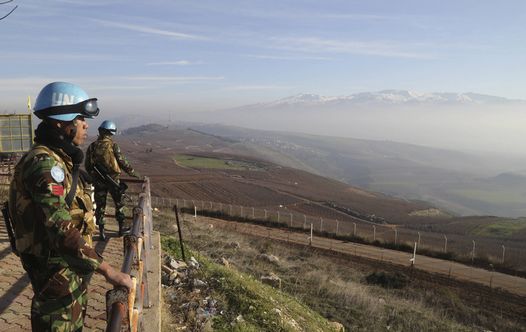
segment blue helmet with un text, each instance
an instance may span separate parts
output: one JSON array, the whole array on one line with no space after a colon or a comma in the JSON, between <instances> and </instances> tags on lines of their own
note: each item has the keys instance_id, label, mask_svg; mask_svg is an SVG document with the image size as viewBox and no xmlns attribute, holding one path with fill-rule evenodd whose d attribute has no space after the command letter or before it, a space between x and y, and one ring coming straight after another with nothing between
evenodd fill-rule
<instances>
[{"instance_id":1,"label":"blue helmet with un text","mask_svg":"<svg viewBox=\"0 0 526 332\"><path fill-rule=\"evenodd\" d=\"M81 88L75 84L64 82L54 82L47 85L42 89L37 97L34 107L34 114L41 119L51 119L61 121L71 121L80 116L87 118L92 118L98 115L99 111L96 98L89 98L88 94Z\"/></svg>"},{"instance_id":2,"label":"blue helmet with un text","mask_svg":"<svg viewBox=\"0 0 526 332\"><path fill-rule=\"evenodd\" d=\"M111 133L111 134L115 134L117 130L116 124L112 121L108 120L106 120L102 122L98 129L101 130L105 130Z\"/></svg>"}]
</instances>

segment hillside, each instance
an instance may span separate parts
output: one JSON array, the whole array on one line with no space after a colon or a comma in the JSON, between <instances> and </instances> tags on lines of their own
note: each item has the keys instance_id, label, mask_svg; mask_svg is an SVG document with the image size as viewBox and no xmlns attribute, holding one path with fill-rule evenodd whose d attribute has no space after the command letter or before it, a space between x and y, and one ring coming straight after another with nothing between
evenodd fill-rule
<instances>
[{"instance_id":1,"label":"hillside","mask_svg":"<svg viewBox=\"0 0 526 332\"><path fill-rule=\"evenodd\" d=\"M524 175L509 171L515 164L515 169L520 169L525 162L520 158L493 154L470 153L385 141L377 141L338 137L320 136L295 133L264 131L217 125L191 125L200 132L222 137L240 142L245 149L249 147L254 151L252 155L258 155L275 163L304 170L341 181L370 191L381 192L394 196L427 201L439 207L461 215L496 215L508 217L518 217L526 215L526 210L522 198L526 193Z\"/></svg>"},{"instance_id":2,"label":"hillside","mask_svg":"<svg viewBox=\"0 0 526 332\"><path fill-rule=\"evenodd\" d=\"M445 235L448 240L448 249L455 252L464 261L471 259L472 241L477 242L477 256L484 261L508 269L524 271L526 267L522 258L526 246L525 237L526 227L521 219L477 216L465 217L453 217L443 210L434 210L433 204L418 200L409 200L362 189L301 169L304 164L292 153L284 153L272 148L262 149L253 142L259 138L255 135L252 141L226 137L219 133L207 133L200 129L175 126L148 125L135 128L129 132L115 137L126 154L141 173L150 176L153 196L194 200L209 203L233 205L235 211L240 211L240 206L277 212L289 217L291 213L299 215L295 220L308 216L309 220L320 223L321 218L331 221L332 226L338 220L342 231L352 232L357 215L361 218L358 232L373 240L374 234L370 221L384 223L378 230L384 241L394 241L394 228L399 228L401 238L408 245L422 236L423 244L436 251L443 251ZM505 265L501 264L504 245L506 249ZM433 156L429 153L428 163L433 163ZM425 159L416 152L413 158ZM460 205L461 199L451 198ZM393 168L395 173L405 168ZM466 162L458 159L455 163ZM463 182L456 178L459 185ZM410 178L411 172L405 175ZM292 167L284 167L286 163ZM418 146L413 149L418 152ZM387 168L385 174L390 174Z\"/></svg>"},{"instance_id":3,"label":"hillside","mask_svg":"<svg viewBox=\"0 0 526 332\"><path fill-rule=\"evenodd\" d=\"M489 296L470 283L458 283L429 274L416 274L405 268L395 267L385 262L373 262L349 256L336 256L329 253L239 233L233 227L221 228L212 220L183 215L181 219L183 236L187 247L205 266L206 271L198 275L210 285L201 296L217 302L215 306L225 310L224 314L213 317L214 327L221 326L225 321L237 330L235 316L240 315L253 327L242 331L270 330L259 324L274 324L277 317L282 316L281 322L305 322L291 329L280 327L271 331L316 331L316 327L307 322L306 317L315 317L310 310L314 311L331 321L335 321L344 325L347 331L480 331L484 330L501 331L524 331L523 303L509 302L505 294ZM173 212L160 210L156 214L156 219L162 221L158 226L163 235L176 233ZM183 305L190 294L190 301L198 302L195 296L181 288L176 297L172 296L168 288L168 298L182 298ZM267 286L258 285L258 280L267 280L271 276L274 287L280 290L280 296ZM179 243L173 238L167 238L164 245L179 253ZM176 317L187 317L186 324L192 324L193 316L186 313L188 306L182 306L183 312L177 312ZM298 302L311 309L289 316L298 306ZM180 302L174 302L174 308L181 308ZM321 331L331 330L327 324ZM204 310L193 308L198 313ZM288 301L281 300L290 296Z\"/></svg>"},{"instance_id":4,"label":"hillside","mask_svg":"<svg viewBox=\"0 0 526 332\"><path fill-rule=\"evenodd\" d=\"M275 164L266 160L253 149L235 140L175 127L166 129L144 127L116 138L121 144L123 149L139 170L149 174L153 184L152 189L153 195L219 202L265 208L282 206L295 211L326 217L338 215L333 209L326 207L324 203L332 202L342 207L352 209L366 215L376 215L396 223L403 223L411 212L429 208L430 204L391 197L378 193L368 192L341 182L300 170ZM231 163L244 164L246 168L226 166L221 168L210 168L207 164L211 159L227 161ZM201 160L201 164L187 165L189 155ZM186 164L178 161L185 160Z\"/></svg>"},{"instance_id":5,"label":"hillside","mask_svg":"<svg viewBox=\"0 0 526 332\"><path fill-rule=\"evenodd\" d=\"M224 259L220 265L211 257L186 249L186 255L196 255L198 259L193 258L188 260L188 266L182 259L179 243L175 237L165 236L163 240L163 246L168 264L177 268L169 275L165 275L165 296L171 308L169 315L165 318L165 325L170 324L166 329L174 330L187 329L193 331L290 331L328 331L341 332L343 326L339 323L330 321L293 297L280 291L278 283L265 284L252 275L241 272L229 265L228 261Z\"/></svg>"}]
</instances>

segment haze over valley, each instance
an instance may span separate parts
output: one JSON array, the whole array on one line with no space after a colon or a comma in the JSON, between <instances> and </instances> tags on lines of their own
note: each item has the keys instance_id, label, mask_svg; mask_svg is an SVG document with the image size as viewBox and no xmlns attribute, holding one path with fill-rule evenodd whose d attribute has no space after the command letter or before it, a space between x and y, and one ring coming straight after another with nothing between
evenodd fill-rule
<instances>
[{"instance_id":1,"label":"haze over valley","mask_svg":"<svg viewBox=\"0 0 526 332\"><path fill-rule=\"evenodd\" d=\"M359 93L341 97L327 97L303 94L280 99L275 101L206 112L158 112L151 114L150 121L154 122L180 125L238 141L277 163L330 177L365 189L405 198L428 201L452 213L463 215L493 215L515 217L526 215L526 207L523 203L526 198L526 145L521 128L526 121L525 101L471 93L462 94L448 93L418 93L400 90L385 90L378 92ZM117 119L126 127L142 124L143 117L126 116Z\"/></svg>"},{"instance_id":2,"label":"haze over valley","mask_svg":"<svg viewBox=\"0 0 526 332\"><path fill-rule=\"evenodd\" d=\"M455 150L487 152L520 155L526 155L526 141L522 134L522 128L526 120L526 102L472 93L461 94L453 93L418 93L402 90L384 90L386 91L358 93L343 97L327 97L310 94L301 94L266 103L261 103L229 109L198 113L183 113L178 117L176 112L173 117L185 120L232 125L265 130L291 131L319 135L393 141Z\"/></svg>"}]
</instances>

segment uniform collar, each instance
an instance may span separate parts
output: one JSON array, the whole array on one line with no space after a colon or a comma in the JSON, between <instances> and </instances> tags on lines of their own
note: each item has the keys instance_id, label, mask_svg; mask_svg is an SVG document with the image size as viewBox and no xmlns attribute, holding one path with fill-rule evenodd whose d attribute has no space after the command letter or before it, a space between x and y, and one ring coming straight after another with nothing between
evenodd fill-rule
<instances>
[{"instance_id":1,"label":"uniform collar","mask_svg":"<svg viewBox=\"0 0 526 332\"><path fill-rule=\"evenodd\" d=\"M36 146L44 146L51 150L60 157L65 164L70 168L73 166L73 163L71 158L63 149L49 145L41 144L42 143L37 143Z\"/></svg>"},{"instance_id":2,"label":"uniform collar","mask_svg":"<svg viewBox=\"0 0 526 332\"><path fill-rule=\"evenodd\" d=\"M103 141L112 141L112 135L99 135L98 140Z\"/></svg>"}]
</instances>

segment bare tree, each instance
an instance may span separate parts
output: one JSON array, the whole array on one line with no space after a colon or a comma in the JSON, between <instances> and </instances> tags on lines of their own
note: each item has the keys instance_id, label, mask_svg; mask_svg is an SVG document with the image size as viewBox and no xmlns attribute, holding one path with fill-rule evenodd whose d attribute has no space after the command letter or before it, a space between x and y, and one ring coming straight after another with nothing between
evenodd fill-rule
<instances>
[{"instance_id":1,"label":"bare tree","mask_svg":"<svg viewBox=\"0 0 526 332\"><path fill-rule=\"evenodd\" d=\"M8 13L1 17L0 16L0 20L2 20L9 16L12 13L18 8L18 5L15 5L15 7L11 9ZM13 1L14 0L8 0L6 1L0 2L0 6L1 5L7 4Z\"/></svg>"}]
</instances>

